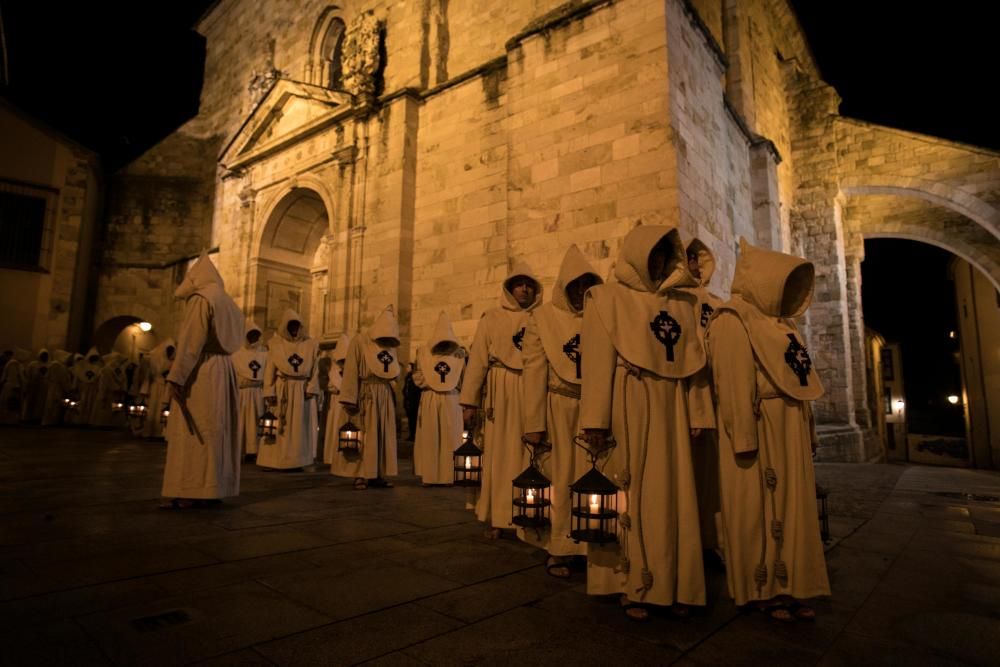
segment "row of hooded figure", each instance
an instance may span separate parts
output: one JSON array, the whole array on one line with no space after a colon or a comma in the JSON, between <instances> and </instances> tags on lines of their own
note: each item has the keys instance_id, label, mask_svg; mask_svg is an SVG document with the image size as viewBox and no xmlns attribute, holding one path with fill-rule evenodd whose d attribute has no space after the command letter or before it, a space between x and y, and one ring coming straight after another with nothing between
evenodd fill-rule
<instances>
[{"instance_id":1,"label":"row of hooded figure","mask_svg":"<svg viewBox=\"0 0 1000 667\"><path fill-rule=\"evenodd\" d=\"M18 348L3 352L0 361L0 423L13 424L21 422L46 426L72 425L77 426L126 427L125 411L121 407L141 399L149 405L161 406L165 374L172 355L173 341L165 341L137 364L130 363L127 357L115 352L102 355L94 347L85 355L59 350L52 353L42 348L31 361L31 352ZM158 437L162 428L158 418L148 419L136 434L147 437Z\"/></svg>"},{"instance_id":2,"label":"row of hooded figure","mask_svg":"<svg viewBox=\"0 0 1000 667\"><path fill-rule=\"evenodd\" d=\"M518 537L549 551L548 573L568 577L573 565L587 557L587 592L597 595L617 594L630 618L644 621L652 603L683 617L706 602L703 550L715 550L724 560L729 592L738 605L748 605L782 621L814 618L816 612L802 601L830 593L818 520L812 454L816 443L810 403L824 392L793 320L808 308L813 288L813 265L801 258L752 246L742 239L729 301L724 302L707 290L715 262L707 246L696 239L685 248L676 229L666 226L638 226L627 235L608 282L604 282L575 245L565 254L551 300L543 304L541 284L526 265L516 265L502 284L500 306L484 313L472 342L459 396L466 428L479 428L483 447L481 487L474 511L493 539L513 526L512 481L530 464L529 447L544 442L552 448L534 462L552 483L549 530L516 529ZM571 484L590 469L593 452L596 466L618 489L617 542L601 545L571 540Z\"/></svg>"}]
</instances>

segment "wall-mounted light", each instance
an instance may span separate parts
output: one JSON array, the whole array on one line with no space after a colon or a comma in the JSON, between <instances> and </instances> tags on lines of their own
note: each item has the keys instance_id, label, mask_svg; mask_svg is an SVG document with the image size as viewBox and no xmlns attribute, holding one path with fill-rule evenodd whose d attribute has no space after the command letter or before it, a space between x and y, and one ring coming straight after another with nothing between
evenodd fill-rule
<instances>
[{"instance_id":1,"label":"wall-mounted light","mask_svg":"<svg viewBox=\"0 0 1000 667\"><path fill-rule=\"evenodd\" d=\"M948 395L947 398L948 402L953 405L957 405L958 404L960 399L958 395Z\"/></svg>"},{"instance_id":2,"label":"wall-mounted light","mask_svg":"<svg viewBox=\"0 0 1000 667\"><path fill-rule=\"evenodd\" d=\"M138 322L139 329L143 332L149 332L153 328L152 324L146 321Z\"/></svg>"},{"instance_id":3,"label":"wall-mounted light","mask_svg":"<svg viewBox=\"0 0 1000 667\"><path fill-rule=\"evenodd\" d=\"M950 339L954 339L958 336L957 335L956 331L952 330L950 330L948 335Z\"/></svg>"},{"instance_id":4,"label":"wall-mounted light","mask_svg":"<svg viewBox=\"0 0 1000 667\"><path fill-rule=\"evenodd\" d=\"M904 399L899 398L901 399L895 399L894 403L894 407L895 407L897 411L902 411L905 406L905 402Z\"/></svg>"}]
</instances>

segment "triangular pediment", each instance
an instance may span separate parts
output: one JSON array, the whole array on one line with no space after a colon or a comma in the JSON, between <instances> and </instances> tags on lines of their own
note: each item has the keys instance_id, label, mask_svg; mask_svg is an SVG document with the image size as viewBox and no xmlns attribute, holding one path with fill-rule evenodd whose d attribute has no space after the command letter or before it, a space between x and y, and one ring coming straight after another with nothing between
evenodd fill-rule
<instances>
[{"instance_id":1,"label":"triangular pediment","mask_svg":"<svg viewBox=\"0 0 1000 667\"><path fill-rule=\"evenodd\" d=\"M251 112L238 131L227 144L219 158L219 162L228 169L239 168L296 142L349 113L354 99L350 94L290 80L282 79L277 81Z\"/></svg>"}]
</instances>

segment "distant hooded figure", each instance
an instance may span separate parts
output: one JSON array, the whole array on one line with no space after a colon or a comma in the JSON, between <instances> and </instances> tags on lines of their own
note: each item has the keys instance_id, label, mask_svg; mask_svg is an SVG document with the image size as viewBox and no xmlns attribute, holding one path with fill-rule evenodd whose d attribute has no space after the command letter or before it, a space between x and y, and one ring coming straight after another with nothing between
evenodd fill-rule
<instances>
[{"instance_id":1,"label":"distant hooded figure","mask_svg":"<svg viewBox=\"0 0 1000 667\"><path fill-rule=\"evenodd\" d=\"M22 411L22 420L31 423L40 422L44 408L47 389L47 379L50 363L50 353L45 349L41 349L34 360L29 363L24 370L25 384L25 393Z\"/></svg>"},{"instance_id":2,"label":"distant hooded figure","mask_svg":"<svg viewBox=\"0 0 1000 667\"><path fill-rule=\"evenodd\" d=\"M142 389L149 377L151 371L150 366L150 353L140 353L128 390L128 394L132 397L138 397L142 393Z\"/></svg>"},{"instance_id":3,"label":"distant hooded figure","mask_svg":"<svg viewBox=\"0 0 1000 667\"><path fill-rule=\"evenodd\" d=\"M31 352L18 347L5 353L8 359L0 376L0 424L17 424L21 419L25 393L25 366L31 358Z\"/></svg>"},{"instance_id":4,"label":"distant hooded figure","mask_svg":"<svg viewBox=\"0 0 1000 667\"><path fill-rule=\"evenodd\" d=\"M277 434L274 442L261 442L256 465L273 470L298 470L315 462L318 434L318 398L320 391L316 369L318 358L318 342L307 335L301 316L290 308L284 312L278 328L268 343L267 364L264 375L263 396L277 418Z\"/></svg>"},{"instance_id":5,"label":"distant hooded figure","mask_svg":"<svg viewBox=\"0 0 1000 667\"><path fill-rule=\"evenodd\" d=\"M368 329L353 337L348 348L339 400L345 414L341 418L360 427L364 435L360 455L349 455L342 452L334 455L331 472L338 476L355 478L355 489L363 489L369 486L392 487L387 477L397 475L397 437L393 383L400 375L400 366L398 358L399 329L392 306L387 306Z\"/></svg>"},{"instance_id":6,"label":"distant hooded figure","mask_svg":"<svg viewBox=\"0 0 1000 667\"><path fill-rule=\"evenodd\" d=\"M258 423L260 415L264 413L263 383L267 362L267 349L263 342L261 329L254 322L248 321L243 344L231 357L237 375L239 390L239 422L237 432L237 439L241 451L248 456L257 455L259 450Z\"/></svg>"},{"instance_id":7,"label":"distant hooded figure","mask_svg":"<svg viewBox=\"0 0 1000 667\"><path fill-rule=\"evenodd\" d=\"M446 313L442 311L430 338L417 352L416 370L413 375L416 386L421 390L413 457L415 474L420 476L423 484L452 484L454 479L454 452L462 443L463 424L461 407L459 403L459 390L467 356L453 330L451 322Z\"/></svg>"},{"instance_id":8,"label":"distant hooded figure","mask_svg":"<svg viewBox=\"0 0 1000 667\"><path fill-rule=\"evenodd\" d=\"M115 415L113 411L113 403L121 399L126 385L124 366L128 360L120 354L114 351L102 357L103 365L98 377L96 398L93 402L89 420L90 426L109 427L115 425Z\"/></svg>"},{"instance_id":9,"label":"distant hooded figure","mask_svg":"<svg viewBox=\"0 0 1000 667\"><path fill-rule=\"evenodd\" d=\"M518 263L509 272L501 287L500 306L486 311L479 322L471 348L460 398L466 424L471 428L476 420L476 410L483 406L485 414L483 432L482 483L475 509L477 518L487 524L487 533L495 539L503 529L512 527L511 481L526 468L529 459L521 441L523 431L522 414L522 348L529 315L542 301L541 284L526 264Z\"/></svg>"},{"instance_id":10,"label":"distant hooded figure","mask_svg":"<svg viewBox=\"0 0 1000 667\"><path fill-rule=\"evenodd\" d=\"M339 397L343 381L343 375L350 339L346 334L341 334L336 343L332 357L333 363L329 371L327 389L330 401L325 428L323 462L332 466L338 455L337 449L338 445L339 429L344 423L342 407L339 401ZM331 466L331 475L334 470Z\"/></svg>"},{"instance_id":11,"label":"distant hooded figure","mask_svg":"<svg viewBox=\"0 0 1000 667\"><path fill-rule=\"evenodd\" d=\"M98 393L98 382L100 373L103 368L103 360L96 347L92 347L81 362L75 363L73 368L76 382L76 390L79 396L78 403L73 419L74 423L85 425L91 424Z\"/></svg>"},{"instance_id":12,"label":"distant hooded figure","mask_svg":"<svg viewBox=\"0 0 1000 667\"><path fill-rule=\"evenodd\" d=\"M236 437L238 414L238 389L230 355L238 349L243 339L245 317L225 291L223 280L210 259L203 254L191 268L175 292L175 297L186 300L177 338L176 355L166 379L171 400L170 413L166 429L167 451L162 494L168 501L162 507L180 509L191 506L194 500L214 500L239 495L240 467L240 451Z\"/></svg>"},{"instance_id":13,"label":"distant hooded figure","mask_svg":"<svg viewBox=\"0 0 1000 667\"><path fill-rule=\"evenodd\" d=\"M793 318L803 315L811 302L814 280L814 265L801 258L752 246L742 238L730 300L719 307L709 326L707 336L719 416L722 518L728 587L738 606L753 602L778 621L815 617L815 612L800 600L831 594L818 524L812 450L816 443L810 403L825 393Z\"/></svg>"},{"instance_id":14,"label":"distant hooded figure","mask_svg":"<svg viewBox=\"0 0 1000 667\"><path fill-rule=\"evenodd\" d=\"M53 355L46 380L46 396L42 419L42 426L56 426L62 423L65 413L64 399L70 395L73 387L73 378L71 368L74 357L66 350L57 350Z\"/></svg>"},{"instance_id":15,"label":"distant hooded figure","mask_svg":"<svg viewBox=\"0 0 1000 667\"><path fill-rule=\"evenodd\" d=\"M719 471L719 448L717 431L713 428L703 430L700 435L692 440L692 454L697 492L702 545L703 549L717 551L720 546L716 521L720 520ZM680 288L697 298L695 306L699 332L703 340L712 314L722 305L722 300L708 289L716 265L713 253L701 240L695 238L689 242L686 250L688 268L696 283L693 287ZM707 364L691 381L705 387L711 387L711 370ZM710 400L709 392L699 392L692 395L693 400Z\"/></svg>"},{"instance_id":16,"label":"distant hooded figure","mask_svg":"<svg viewBox=\"0 0 1000 667\"><path fill-rule=\"evenodd\" d=\"M603 465L604 473L624 491L618 509L625 512L619 524L620 553L613 559L606 549L590 548L587 586L590 594L621 593L627 615L640 621L649 615L645 603L672 607L674 615L687 616L690 605L704 605L706 596L691 450L692 430L715 427L710 397L692 397L709 390L690 381L707 363L691 295L672 288L693 284L677 229L669 226L638 226L626 235L615 269L616 282L589 289L583 316L581 426L590 445L599 449L610 432L616 443Z\"/></svg>"},{"instance_id":17,"label":"distant hooded figure","mask_svg":"<svg viewBox=\"0 0 1000 667\"><path fill-rule=\"evenodd\" d=\"M167 378L176 355L176 341L172 338L167 338L157 345L149 354L145 381L140 388L140 396L147 406L147 415L140 432L143 437L150 438L162 438L164 433L164 427L161 422L161 417L164 407L168 406L170 397L167 386Z\"/></svg>"},{"instance_id":18,"label":"distant hooded figure","mask_svg":"<svg viewBox=\"0 0 1000 667\"><path fill-rule=\"evenodd\" d=\"M540 545L551 555L546 567L552 576L565 577L571 575L565 557L586 554L586 545L571 540L571 501L568 487L589 469L589 460L583 450L573 442L579 431L580 390L582 379L581 334L584 298L588 289L603 282L575 243L565 253L550 301L534 309L529 317L523 344L524 378L524 437L531 442L541 442L544 438L553 446L551 451L543 460L542 470L551 481L551 527ZM530 540L532 531L524 531Z\"/></svg>"}]
</instances>

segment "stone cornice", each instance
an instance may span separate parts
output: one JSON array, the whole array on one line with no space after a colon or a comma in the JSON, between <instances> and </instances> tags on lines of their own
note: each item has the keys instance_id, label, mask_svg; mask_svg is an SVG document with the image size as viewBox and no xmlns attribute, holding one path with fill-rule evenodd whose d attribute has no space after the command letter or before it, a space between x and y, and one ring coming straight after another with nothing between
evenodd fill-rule
<instances>
[{"instance_id":1,"label":"stone cornice","mask_svg":"<svg viewBox=\"0 0 1000 667\"><path fill-rule=\"evenodd\" d=\"M782 163L782 157L775 144L769 139L761 135L754 133L749 127L742 116L731 103L728 98L724 96L723 100L725 108L731 118L740 130L750 147L754 148L763 146L772 156L776 165Z\"/></svg>"},{"instance_id":2,"label":"stone cornice","mask_svg":"<svg viewBox=\"0 0 1000 667\"><path fill-rule=\"evenodd\" d=\"M680 0L685 13L691 22L701 35L712 54L717 64L724 73L728 69L729 63L724 51L709 28L702 19L696 8L690 0Z\"/></svg>"},{"instance_id":3,"label":"stone cornice","mask_svg":"<svg viewBox=\"0 0 1000 667\"><path fill-rule=\"evenodd\" d=\"M201 252L165 262L106 262L101 265L101 270L122 269L147 269L162 270L196 259L201 256ZM218 253L220 249L218 245L207 250L205 253L209 255Z\"/></svg>"}]
</instances>

